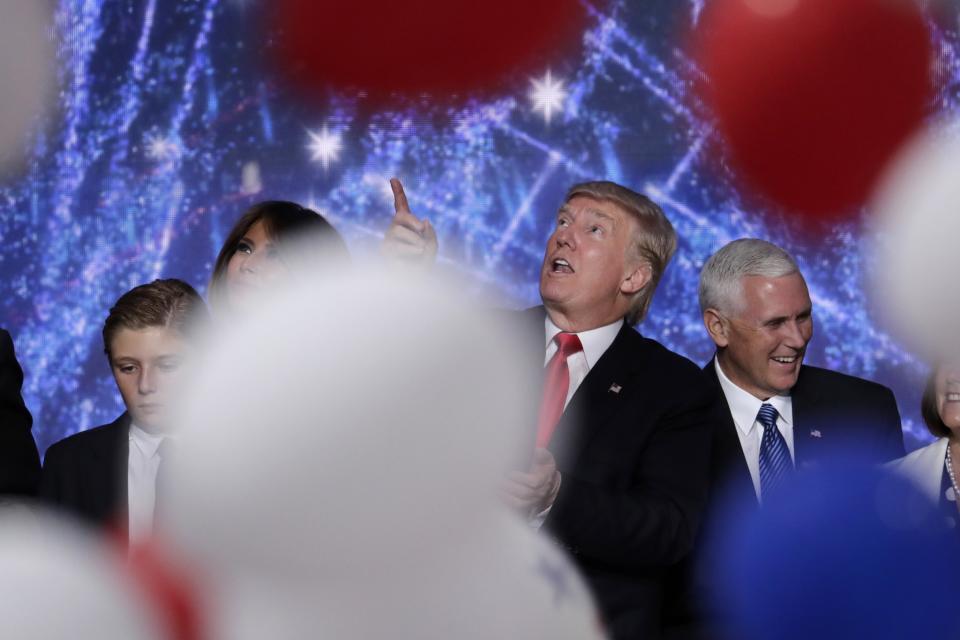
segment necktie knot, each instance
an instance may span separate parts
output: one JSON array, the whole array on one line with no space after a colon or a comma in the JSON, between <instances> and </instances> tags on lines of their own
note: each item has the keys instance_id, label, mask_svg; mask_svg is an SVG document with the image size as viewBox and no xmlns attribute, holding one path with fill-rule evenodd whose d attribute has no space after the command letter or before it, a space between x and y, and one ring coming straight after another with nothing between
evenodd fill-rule
<instances>
[{"instance_id":1,"label":"necktie knot","mask_svg":"<svg viewBox=\"0 0 960 640\"><path fill-rule=\"evenodd\" d=\"M578 336L574 333L560 332L553 338L556 343L561 357L566 358L573 354L583 350L582 344Z\"/></svg>"},{"instance_id":2,"label":"necktie knot","mask_svg":"<svg viewBox=\"0 0 960 640\"><path fill-rule=\"evenodd\" d=\"M763 403L758 413L757 418L758 421L766 430L775 427L778 415L778 411L771 405L767 403Z\"/></svg>"}]
</instances>

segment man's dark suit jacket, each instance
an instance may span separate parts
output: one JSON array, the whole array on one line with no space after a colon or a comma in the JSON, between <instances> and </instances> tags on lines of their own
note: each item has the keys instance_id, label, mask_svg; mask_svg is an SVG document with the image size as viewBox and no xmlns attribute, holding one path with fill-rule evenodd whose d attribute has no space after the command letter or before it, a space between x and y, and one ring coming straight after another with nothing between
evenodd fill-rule
<instances>
[{"instance_id":1,"label":"man's dark suit jacket","mask_svg":"<svg viewBox=\"0 0 960 640\"><path fill-rule=\"evenodd\" d=\"M894 395L889 388L873 382L821 368L803 365L791 394L795 468L802 472L813 471L837 452L853 456L861 463L878 465L903 456L904 450L900 417ZM719 589L707 572L706 543L715 537L730 507L753 508L759 506L735 425L712 359L704 368L704 375L718 393L723 410L714 441L712 465L712 495L695 553L671 577L672 586L670 597L679 601L668 603L668 626L677 626L665 635L670 638L719 638L721 633L711 628L714 623L722 622L723 612L717 609L716 598Z\"/></svg>"},{"instance_id":2,"label":"man's dark suit jacket","mask_svg":"<svg viewBox=\"0 0 960 640\"><path fill-rule=\"evenodd\" d=\"M691 549L707 497L710 439L717 410L716 397L696 365L625 325L576 391L558 425L549 448L555 457L562 477L560 490L543 526L570 552L592 589L611 635L615 639L652 638L657 634L662 596L662 579L665 568L681 559ZM531 364L543 375L545 310L540 306L520 313L529 334ZM536 420L531 421L531 442L535 436Z\"/></svg>"},{"instance_id":3,"label":"man's dark suit jacket","mask_svg":"<svg viewBox=\"0 0 960 640\"><path fill-rule=\"evenodd\" d=\"M127 475L130 417L125 412L114 422L72 435L50 446L45 455L39 493L41 498L95 525L126 527L127 489Z\"/></svg>"},{"instance_id":4,"label":"man's dark suit jacket","mask_svg":"<svg viewBox=\"0 0 960 640\"><path fill-rule=\"evenodd\" d=\"M21 393L23 378L23 372L16 359L13 342L8 332L0 328L0 494L35 495L40 472L40 460L35 442L31 432L32 418L24 403Z\"/></svg>"}]
</instances>

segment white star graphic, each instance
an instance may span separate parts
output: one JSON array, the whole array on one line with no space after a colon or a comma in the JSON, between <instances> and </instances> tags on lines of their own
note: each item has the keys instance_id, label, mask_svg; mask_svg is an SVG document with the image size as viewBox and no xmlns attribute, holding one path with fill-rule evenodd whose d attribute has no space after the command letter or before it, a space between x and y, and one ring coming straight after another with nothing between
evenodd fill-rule
<instances>
[{"instance_id":1,"label":"white star graphic","mask_svg":"<svg viewBox=\"0 0 960 640\"><path fill-rule=\"evenodd\" d=\"M321 163L324 169L328 168L330 163L338 160L339 154L342 149L342 138L338 133L329 131L328 127L325 124L319 132L307 131L310 139L308 147L312 155L312 160Z\"/></svg>"},{"instance_id":2,"label":"white star graphic","mask_svg":"<svg viewBox=\"0 0 960 640\"><path fill-rule=\"evenodd\" d=\"M171 159L179 155L179 145L170 139L158 133L148 135L146 142L146 153L149 158L160 161Z\"/></svg>"},{"instance_id":3,"label":"white star graphic","mask_svg":"<svg viewBox=\"0 0 960 640\"><path fill-rule=\"evenodd\" d=\"M542 113L547 123L549 123L554 112L561 111L567 94L564 88L564 81L553 78L552 73L548 70L542 80L531 79L532 88L529 94L529 98L533 104L533 109Z\"/></svg>"}]
</instances>

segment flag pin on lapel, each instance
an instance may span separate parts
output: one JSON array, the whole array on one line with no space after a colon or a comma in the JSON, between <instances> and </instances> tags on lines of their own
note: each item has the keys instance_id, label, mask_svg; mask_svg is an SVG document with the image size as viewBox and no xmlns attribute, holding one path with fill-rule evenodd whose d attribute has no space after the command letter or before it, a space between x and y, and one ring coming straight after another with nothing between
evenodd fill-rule
<instances>
[{"instance_id":1,"label":"flag pin on lapel","mask_svg":"<svg viewBox=\"0 0 960 640\"><path fill-rule=\"evenodd\" d=\"M810 431L810 435L815 438L822 438L822 435L820 431L821 430L814 430Z\"/></svg>"},{"instance_id":2,"label":"flag pin on lapel","mask_svg":"<svg viewBox=\"0 0 960 640\"><path fill-rule=\"evenodd\" d=\"M608 391L617 394L619 394L622 389L622 386L616 383L612 383L608 390Z\"/></svg>"}]
</instances>

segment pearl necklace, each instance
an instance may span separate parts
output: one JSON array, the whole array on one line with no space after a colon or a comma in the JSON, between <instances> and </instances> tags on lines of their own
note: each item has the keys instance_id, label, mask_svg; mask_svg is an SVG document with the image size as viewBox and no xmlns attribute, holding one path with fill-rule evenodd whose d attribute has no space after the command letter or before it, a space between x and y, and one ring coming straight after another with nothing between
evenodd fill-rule
<instances>
[{"instance_id":1,"label":"pearl necklace","mask_svg":"<svg viewBox=\"0 0 960 640\"><path fill-rule=\"evenodd\" d=\"M954 493L955 500L958 510L960 510L960 492L953 467L952 460L950 443L948 441L945 460L946 467Z\"/></svg>"}]
</instances>

